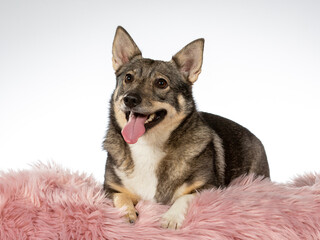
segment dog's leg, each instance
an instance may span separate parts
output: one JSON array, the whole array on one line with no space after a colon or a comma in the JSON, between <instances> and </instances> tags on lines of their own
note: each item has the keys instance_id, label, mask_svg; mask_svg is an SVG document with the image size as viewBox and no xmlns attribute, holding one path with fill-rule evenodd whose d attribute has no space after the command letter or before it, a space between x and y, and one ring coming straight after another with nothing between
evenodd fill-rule
<instances>
[{"instance_id":1,"label":"dog's leg","mask_svg":"<svg viewBox=\"0 0 320 240\"><path fill-rule=\"evenodd\" d=\"M129 194L123 193L114 193L113 196L113 201L114 205L116 208L120 208L124 207L126 208L126 212L127 214L125 216L128 220L131 223L135 223L137 219L137 212L134 206L134 204L136 204L134 199L131 198Z\"/></svg>"},{"instance_id":2,"label":"dog's leg","mask_svg":"<svg viewBox=\"0 0 320 240\"><path fill-rule=\"evenodd\" d=\"M139 197L131 192L127 189L117 184L109 182L108 181L106 185L107 185L109 189L113 192L110 196L113 200L113 203L116 208L120 208L125 207L126 209L126 213L128 213L124 216L127 218L130 223L135 223L137 219L138 214L134 206L138 203L139 199Z\"/></svg>"},{"instance_id":3,"label":"dog's leg","mask_svg":"<svg viewBox=\"0 0 320 240\"><path fill-rule=\"evenodd\" d=\"M195 195L196 194L187 194L178 198L165 214L164 214L162 218L161 225L162 228L177 229L181 228L183 222L188 209L188 207L190 203L193 199Z\"/></svg>"},{"instance_id":4,"label":"dog's leg","mask_svg":"<svg viewBox=\"0 0 320 240\"><path fill-rule=\"evenodd\" d=\"M193 199L195 197L195 193L200 190L204 188L206 182L198 180L200 181L196 181L191 184L186 184L186 183L179 187L176 191L173 198L174 203L173 204L166 213L162 216L161 225L162 228L177 229L181 228L183 222L188 209L190 203ZM207 187L210 185L206 185Z\"/></svg>"}]
</instances>

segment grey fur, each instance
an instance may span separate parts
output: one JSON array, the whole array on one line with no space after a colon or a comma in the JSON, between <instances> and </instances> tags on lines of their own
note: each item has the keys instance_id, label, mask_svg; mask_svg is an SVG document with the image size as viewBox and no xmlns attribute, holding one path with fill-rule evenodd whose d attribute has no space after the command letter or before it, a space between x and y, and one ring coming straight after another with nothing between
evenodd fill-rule
<instances>
[{"instance_id":1,"label":"grey fur","mask_svg":"<svg viewBox=\"0 0 320 240\"><path fill-rule=\"evenodd\" d=\"M178 189L184 184L191 186L199 182L203 184L185 193L186 194L204 189L227 186L233 179L245 174L252 173L269 177L269 169L267 159L263 145L249 130L230 120L211 114L197 111L192 95L192 85L200 74L202 59L203 40L197 40L186 46L195 51L200 51L197 59L201 62L192 65L188 64L188 51L182 50L168 62L154 60L142 58L140 51L134 43L131 37L125 37L125 41L132 41L132 55L119 56L113 58L125 60L116 62L116 73L117 85L110 102L110 118L108 130L103 146L108 153L106 167L104 188L108 196L111 197L120 190L114 186L126 188L117 174L117 169L121 169L129 176L135 167L130 148L121 135L122 125L126 122L123 111L133 111L145 114L149 114L157 108L167 109L176 114L171 120L177 123L174 128L165 133L155 131L164 121L159 123L144 134L153 134L160 139L165 139L161 147L165 155L159 163L155 172L158 182L154 199L158 202L166 204L173 202ZM123 97L130 93L138 94L142 100L141 104L131 109L123 106ZM160 77L168 81L169 87L165 89L158 89L153 83ZM134 78L133 83L125 83L124 78L129 72ZM117 34L123 35L127 34L124 29L117 29ZM168 138L162 137L167 134Z\"/></svg>"}]
</instances>

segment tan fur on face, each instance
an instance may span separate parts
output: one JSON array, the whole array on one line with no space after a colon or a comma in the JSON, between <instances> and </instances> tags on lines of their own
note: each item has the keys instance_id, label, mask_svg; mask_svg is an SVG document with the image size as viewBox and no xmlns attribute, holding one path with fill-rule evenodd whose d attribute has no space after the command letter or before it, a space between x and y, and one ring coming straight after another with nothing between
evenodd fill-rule
<instances>
[{"instance_id":1,"label":"tan fur on face","mask_svg":"<svg viewBox=\"0 0 320 240\"><path fill-rule=\"evenodd\" d=\"M172 105L163 102L151 101L151 106L145 107L142 106L141 108L144 112L153 113L158 111L161 109L165 109L167 112L167 114L163 120L158 124L149 130L146 134L152 137L151 135L157 136L157 140L159 140L159 136L163 136L163 141L160 142L164 143L168 138L171 133L181 122L185 118L187 114L184 112L185 100L183 96L179 94L178 99L179 105L182 109L179 113ZM114 106L115 116L118 124L122 130L127 123L126 115L122 108L124 104L122 102L123 97L119 97L118 101L115 101Z\"/></svg>"},{"instance_id":2,"label":"tan fur on face","mask_svg":"<svg viewBox=\"0 0 320 240\"><path fill-rule=\"evenodd\" d=\"M164 108L167 112L167 114L163 120L157 125L151 129L150 130L150 134L151 132L155 132L159 133L156 135L160 136L164 133L162 132L167 132L170 134L181 122L186 116L186 113L183 111L177 112L177 110L171 105L167 103L158 102L154 102L152 103L154 110L155 108L154 112ZM181 95L181 97L179 97L179 102L181 102L180 106L183 106L184 99Z\"/></svg>"},{"instance_id":3,"label":"tan fur on face","mask_svg":"<svg viewBox=\"0 0 320 240\"><path fill-rule=\"evenodd\" d=\"M114 102L115 106L114 107L114 112L116 120L119 125L121 129L123 129L127 122L126 118L126 114L121 109L121 105L122 97L121 99L119 98L120 100Z\"/></svg>"}]
</instances>

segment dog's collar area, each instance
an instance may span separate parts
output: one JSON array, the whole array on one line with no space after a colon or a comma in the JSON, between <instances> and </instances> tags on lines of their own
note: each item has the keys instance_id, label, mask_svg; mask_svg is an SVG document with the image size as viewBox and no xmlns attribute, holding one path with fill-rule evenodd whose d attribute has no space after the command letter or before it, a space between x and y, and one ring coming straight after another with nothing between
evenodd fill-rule
<instances>
[{"instance_id":1,"label":"dog's collar area","mask_svg":"<svg viewBox=\"0 0 320 240\"><path fill-rule=\"evenodd\" d=\"M143 114L131 111L126 112L126 118L128 122L130 114L134 114L137 117L146 117L147 115L147 118L144 124L146 130L151 128L153 127L163 120L167 113L167 111L163 109L160 110L154 113L150 114Z\"/></svg>"}]
</instances>

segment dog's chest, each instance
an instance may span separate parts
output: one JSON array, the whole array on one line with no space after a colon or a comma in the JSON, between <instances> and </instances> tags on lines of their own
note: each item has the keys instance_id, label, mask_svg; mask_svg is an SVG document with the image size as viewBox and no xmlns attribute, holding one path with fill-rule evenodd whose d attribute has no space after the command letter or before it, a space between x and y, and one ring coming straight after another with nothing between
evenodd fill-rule
<instances>
[{"instance_id":1,"label":"dog's chest","mask_svg":"<svg viewBox=\"0 0 320 240\"><path fill-rule=\"evenodd\" d=\"M149 144L142 136L136 144L130 145L131 155L134 162L134 168L133 172L127 175L126 173L118 171L118 175L121 179L122 183L127 189L141 197L141 199L154 201L154 197L156 193L158 182L157 178L156 173L157 168L160 161L166 154L155 144Z\"/></svg>"}]
</instances>

